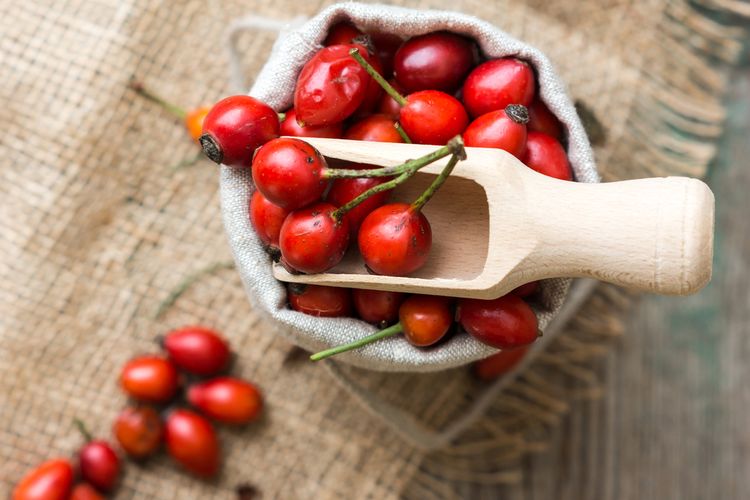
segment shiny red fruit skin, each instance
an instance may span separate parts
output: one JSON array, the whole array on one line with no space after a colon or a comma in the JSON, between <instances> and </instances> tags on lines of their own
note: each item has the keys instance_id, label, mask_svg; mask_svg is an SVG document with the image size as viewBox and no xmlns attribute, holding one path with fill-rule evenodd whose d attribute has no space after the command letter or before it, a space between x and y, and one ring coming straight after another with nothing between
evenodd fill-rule
<instances>
[{"instance_id":1,"label":"shiny red fruit skin","mask_svg":"<svg viewBox=\"0 0 750 500\"><path fill-rule=\"evenodd\" d=\"M278 248L279 244L279 233L284 220L290 211L280 207L272 203L260 193L262 192L256 190L252 195L249 208L250 219L256 233L263 244L271 248Z\"/></svg>"},{"instance_id":2,"label":"shiny red fruit skin","mask_svg":"<svg viewBox=\"0 0 750 500\"><path fill-rule=\"evenodd\" d=\"M73 469L71 465L68 461L60 459L53 459L45 462L35 469L26 474L17 485L13 491L12 496L12 500L67 500L70 494L73 482Z\"/></svg>"},{"instance_id":3,"label":"shiny red fruit skin","mask_svg":"<svg viewBox=\"0 0 750 500\"><path fill-rule=\"evenodd\" d=\"M527 132L525 123L518 123L509 117L503 109L482 115L471 122L464 132L463 137L465 146L472 147L499 148L506 151L521 159L526 149Z\"/></svg>"},{"instance_id":4,"label":"shiny red fruit skin","mask_svg":"<svg viewBox=\"0 0 750 500\"><path fill-rule=\"evenodd\" d=\"M304 66L298 78L294 96L294 107L297 113L297 119L301 125L323 125L341 122L357 110L365 98L371 78L364 69L349 54L350 49L357 47L364 58L369 60L366 49L360 45L350 44L342 44L325 47L316 53Z\"/></svg>"},{"instance_id":5,"label":"shiny red fruit skin","mask_svg":"<svg viewBox=\"0 0 750 500\"><path fill-rule=\"evenodd\" d=\"M290 211L303 207L319 200L326 188L327 182L322 175L327 165L323 156L313 147L300 139L292 138L278 138L269 142L259 149L252 162L252 177L257 188L271 203Z\"/></svg>"},{"instance_id":6,"label":"shiny red fruit skin","mask_svg":"<svg viewBox=\"0 0 750 500\"><path fill-rule=\"evenodd\" d=\"M425 295L412 295L403 302L399 310L399 321L403 328L403 332L408 342L417 347L426 347L434 344L441 340L450 329L453 322L453 312L451 308L451 300L445 297Z\"/></svg>"},{"instance_id":7,"label":"shiny red fruit skin","mask_svg":"<svg viewBox=\"0 0 750 500\"><path fill-rule=\"evenodd\" d=\"M511 371L523 358L528 350L527 346L501 351L474 363L472 367L472 371L477 378L484 381L491 381Z\"/></svg>"},{"instance_id":8,"label":"shiny red fruit skin","mask_svg":"<svg viewBox=\"0 0 750 500\"><path fill-rule=\"evenodd\" d=\"M562 125L555 115L550 111L541 99L537 98L528 106L529 120L527 127L528 131L542 132L559 140L562 138Z\"/></svg>"},{"instance_id":9,"label":"shiny red fruit skin","mask_svg":"<svg viewBox=\"0 0 750 500\"><path fill-rule=\"evenodd\" d=\"M193 385L188 389L187 398L189 403L210 418L224 423L235 424L244 424L257 419L261 412L263 406L261 394L256 386L246 381L230 377L221 377Z\"/></svg>"},{"instance_id":10,"label":"shiny red fruit skin","mask_svg":"<svg viewBox=\"0 0 750 500\"><path fill-rule=\"evenodd\" d=\"M375 274L395 276L406 276L421 268L427 260L432 241L431 227L425 216L420 212L415 212L410 205L402 203L392 203L380 207L369 214L362 223L358 237L359 250L367 266Z\"/></svg>"},{"instance_id":11,"label":"shiny red fruit skin","mask_svg":"<svg viewBox=\"0 0 750 500\"><path fill-rule=\"evenodd\" d=\"M98 492L94 487L87 483L78 483L73 489L69 498L69 500L104 500L105 497Z\"/></svg>"},{"instance_id":12,"label":"shiny red fruit skin","mask_svg":"<svg viewBox=\"0 0 750 500\"><path fill-rule=\"evenodd\" d=\"M345 217L340 222L333 219L332 214L337 208L330 204L321 202L290 213L282 226L280 236L280 248L284 264L300 272L310 274L323 272L333 267L339 263L345 254L349 240L349 224Z\"/></svg>"},{"instance_id":13,"label":"shiny red fruit skin","mask_svg":"<svg viewBox=\"0 0 750 500\"><path fill-rule=\"evenodd\" d=\"M539 281L533 281L522 285L511 291L511 293L519 297L524 298L532 295L538 290L539 286Z\"/></svg>"},{"instance_id":14,"label":"shiny red fruit skin","mask_svg":"<svg viewBox=\"0 0 750 500\"><path fill-rule=\"evenodd\" d=\"M107 442L100 440L95 440L86 444L79 452L79 467L82 478L98 489L103 492L108 492L112 491L116 484L119 476L120 468L120 459L112 448Z\"/></svg>"},{"instance_id":15,"label":"shiny red fruit skin","mask_svg":"<svg viewBox=\"0 0 750 500\"><path fill-rule=\"evenodd\" d=\"M136 399L158 403L168 402L175 394L179 384L177 370L172 362L160 356L144 355L133 359L127 362L121 373L120 380L121 386L128 395Z\"/></svg>"},{"instance_id":16,"label":"shiny red fruit skin","mask_svg":"<svg viewBox=\"0 0 750 500\"><path fill-rule=\"evenodd\" d=\"M537 319L533 311L527 303L512 293L493 300L463 299L459 300L457 319L466 331L481 342L499 349L510 349L534 343L538 336L538 328Z\"/></svg>"},{"instance_id":17,"label":"shiny red fruit skin","mask_svg":"<svg viewBox=\"0 0 750 500\"><path fill-rule=\"evenodd\" d=\"M403 139L399 134L394 126L395 121L387 116L380 114L375 114L355 122L345 133L344 138L351 140L358 140L374 142L381 142L402 143Z\"/></svg>"},{"instance_id":18,"label":"shiny red fruit skin","mask_svg":"<svg viewBox=\"0 0 750 500\"><path fill-rule=\"evenodd\" d=\"M169 332L164 338L164 347L173 362L180 368L190 373L202 376L208 376L217 374L226 368L231 358L230 348L227 342L219 333L212 329L200 326L187 326Z\"/></svg>"},{"instance_id":19,"label":"shiny red fruit skin","mask_svg":"<svg viewBox=\"0 0 750 500\"><path fill-rule=\"evenodd\" d=\"M414 143L422 144L443 145L455 136L463 133L469 122L468 116L462 104L456 98L443 92L430 90L415 92L407 97L407 104L401 108L399 120L405 132Z\"/></svg>"},{"instance_id":20,"label":"shiny red fruit skin","mask_svg":"<svg viewBox=\"0 0 750 500\"><path fill-rule=\"evenodd\" d=\"M252 97L244 95L237 95L228 97L216 103L206 117L203 123L203 135L210 135L221 149L222 155L221 163L234 167L246 167L250 166L254 152L259 147L279 135L279 122L277 113L267 105Z\"/></svg>"},{"instance_id":21,"label":"shiny red fruit skin","mask_svg":"<svg viewBox=\"0 0 750 500\"><path fill-rule=\"evenodd\" d=\"M330 28L327 36L323 43L324 46L347 44L351 44L355 38L363 36L363 33L353 25L347 22L340 22Z\"/></svg>"},{"instance_id":22,"label":"shiny red fruit skin","mask_svg":"<svg viewBox=\"0 0 750 500\"><path fill-rule=\"evenodd\" d=\"M174 410L168 417L165 426L165 442L170 455L187 470L198 477L207 478L215 476L219 469L219 456L220 450L217 436L213 427L207 419L192 411L183 409Z\"/></svg>"},{"instance_id":23,"label":"shiny red fruit skin","mask_svg":"<svg viewBox=\"0 0 750 500\"><path fill-rule=\"evenodd\" d=\"M118 416L113 426L113 433L121 448L130 456L137 459L143 459L157 452L163 440L164 430L160 415L153 408L145 406L139 407L131 407L123 409Z\"/></svg>"},{"instance_id":24,"label":"shiny red fruit skin","mask_svg":"<svg viewBox=\"0 0 750 500\"><path fill-rule=\"evenodd\" d=\"M530 132L527 137L526 150L525 154L521 159L526 165L536 171L548 176L559 179L569 181L573 179L572 170L565 151L561 144L554 138L546 134L539 132Z\"/></svg>"},{"instance_id":25,"label":"shiny red fruit skin","mask_svg":"<svg viewBox=\"0 0 750 500\"><path fill-rule=\"evenodd\" d=\"M335 287L316 285L297 285L291 284L287 287L288 293L288 300L291 308L296 311L309 315L319 317L345 317L352 316L352 299L350 289L341 287Z\"/></svg>"},{"instance_id":26,"label":"shiny red fruit skin","mask_svg":"<svg viewBox=\"0 0 750 500\"><path fill-rule=\"evenodd\" d=\"M379 60L382 66L382 74L387 78L392 74L393 70L394 60L396 52L403 43L403 39L397 35L386 33L371 33L370 37L375 50L375 53Z\"/></svg>"},{"instance_id":27,"label":"shiny red fruit skin","mask_svg":"<svg viewBox=\"0 0 750 500\"><path fill-rule=\"evenodd\" d=\"M336 207L340 207L344 205L366 191L372 188L388 181L389 178L346 178L334 180L327 196L327 201ZM389 191L384 191L371 196L348 212L344 217L348 223L350 231L350 238L356 238L362 222L372 211L386 203L390 195Z\"/></svg>"},{"instance_id":28,"label":"shiny red fruit skin","mask_svg":"<svg viewBox=\"0 0 750 500\"><path fill-rule=\"evenodd\" d=\"M285 119L280 123L280 135L284 136L305 137L332 138L341 138L343 133L343 126L341 122L331 124L316 126L309 125L304 127L300 126L297 120L297 115L293 108L285 113Z\"/></svg>"},{"instance_id":29,"label":"shiny red fruit skin","mask_svg":"<svg viewBox=\"0 0 750 500\"><path fill-rule=\"evenodd\" d=\"M475 118L490 112L503 109L510 104L519 104L527 106L533 101L535 90L535 78L534 73L530 66L524 62L513 58L493 59L477 66L466 78L463 89L463 101L469 114Z\"/></svg>"},{"instance_id":30,"label":"shiny red fruit skin","mask_svg":"<svg viewBox=\"0 0 750 500\"><path fill-rule=\"evenodd\" d=\"M388 93L383 93L380 100L377 111L379 113L395 120L400 119L401 107ZM403 94L403 90L395 80L391 79L389 82L399 94Z\"/></svg>"},{"instance_id":31,"label":"shiny red fruit skin","mask_svg":"<svg viewBox=\"0 0 750 500\"><path fill-rule=\"evenodd\" d=\"M358 316L364 321L381 326L386 326L394 323L398 319L399 309L406 296L405 294L398 292L358 289L352 290L353 303Z\"/></svg>"},{"instance_id":32,"label":"shiny red fruit skin","mask_svg":"<svg viewBox=\"0 0 750 500\"><path fill-rule=\"evenodd\" d=\"M474 63L476 55L473 43L467 38L449 32L434 32L412 38L403 43L396 53L394 60L394 77L407 93L411 93L422 90L436 90L451 92L457 89Z\"/></svg>"}]
</instances>

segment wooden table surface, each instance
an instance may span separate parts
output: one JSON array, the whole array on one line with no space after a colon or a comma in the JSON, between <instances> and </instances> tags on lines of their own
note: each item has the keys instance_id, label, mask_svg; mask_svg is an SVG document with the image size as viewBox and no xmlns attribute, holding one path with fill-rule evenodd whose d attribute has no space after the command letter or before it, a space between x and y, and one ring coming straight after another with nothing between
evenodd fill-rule
<instances>
[{"instance_id":1,"label":"wooden table surface","mask_svg":"<svg viewBox=\"0 0 750 500\"><path fill-rule=\"evenodd\" d=\"M557 430L550 448L529 458L525 465L526 479L522 485L505 490L500 498L532 500L688 499L750 499L750 68L736 69L729 97L729 117L716 159L709 172L708 181L716 196L716 225L713 281L699 294L688 298L642 297L628 321L627 333L603 364L601 375L606 395L601 400L577 402Z\"/></svg>"}]
</instances>

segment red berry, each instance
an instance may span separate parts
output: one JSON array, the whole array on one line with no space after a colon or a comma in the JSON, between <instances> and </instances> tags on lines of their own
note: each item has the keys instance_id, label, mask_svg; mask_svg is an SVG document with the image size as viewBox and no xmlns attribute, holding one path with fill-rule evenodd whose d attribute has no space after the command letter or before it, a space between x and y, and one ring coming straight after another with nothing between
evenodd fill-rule
<instances>
[{"instance_id":1,"label":"red berry","mask_svg":"<svg viewBox=\"0 0 750 500\"><path fill-rule=\"evenodd\" d=\"M56 459L45 462L35 469L25 475L12 492L12 500L67 500L70 494L73 482L73 469L71 465L68 461L60 459Z\"/></svg>"},{"instance_id":2,"label":"red berry","mask_svg":"<svg viewBox=\"0 0 750 500\"><path fill-rule=\"evenodd\" d=\"M251 383L231 377L221 377L193 385L188 390L187 396L188 402L209 417L221 422L233 424L244 424L256 419L262 410L262 399L259 390Z\"/></svg>"},{"instance_id":3,"label":"red berry","mask_svg":"<svg viewBox=\"0 0 750 500\"><path fill-rule=\"evenodd\" d=\"M289 211L278 206L270 202L261 192L256 190L252 195L249 208L251 222L261 242L268 247L278 249L279 243L279 235L281 227Z\"/></svg>"},{"instance_id":4,"label":"red berry","mask_svg":"<svg viewBox=\"0 0 750 500\"><path fill-rule=\"evenodd\" d=\"M301 125L323 125L341 122L353 113L361 104L365 97L371 78L364 69L349 54L349 50L356 47L363 53L363 57L368 57L365 49L361 45L347 44L325 47L316 53L304 66L298 78L294 96L294 107L297 113L297 118Z\"/></svg>"},{"instance_id":5,"label":"red berry","mask_svg":"<svg viewBox=\"0 0 750 500\"><path fill-rule=\"evenodd\" d=\"M369 214L361 224L358 239L360 252L368 268L376 274L396 276L405 276L419 269L426 262L432 242L431 227L425 216L419 211L415 211L410 205L402 203L391 203L378 208Z\"/></svg>"},{"instance_id":6,"label":"red berry","mask_svg":"<svg viewBox=\"0 0 750 500\"><path fill-rule=\"evenodd\" d=\"M389 178L377 177L371 178L342 178L334 180L327 196L327 201L336 207L340 207L372 188L381 184L388 182ZM374 210L384 204L387 200L389 196L389 191L384 191L370 196L366 200L347 212L344 216L349 225L351 238L356 238L360 226L365 217Z\"/></svg>"},{"instance_id":7,"label":"red berry","mask_svg":"<svg viewBox=\"0 0 750 500\"><path fill-rule=\"evenodd\" d=\"M564 149L560 143L554 138L546 134L539 132L528 132L525 155L522 157L522 161L529 167L545 175L555 178L565 180L573 180L571 167Z\"/></svg>"},{"instance_id":8,"label":"red berry","mask_svg":"<svg viewBox=\"0 0 750 500\"><path fill-rule=\"evenodd\" d=\"M188 410L179 409L172 412L167 419L165 429L165 440L169 454L187 470L197 476L205 478L215 476L219 469L219 444L215 431L209 421L198 414Z\"/></svg>"},{"instance_id":9,"label":"red berry","mask_svg":"<svg viewBox=\"0 0 750 500\"><path fill-rule=\"evenodd\" d=\"M516 288L511 293L519 297L524 298L532 295L538 290L539 286L539 281L534 281L527 283Z\"/></svg>"},{"instance_id":10,"label":"red berry","mask_svg":"<svg viewBox=\"0 0 750 500\"><path fill-rule=\"evenodd\" d=\"M528 108L529 120L527 127L529 131L541 132L549 135L559 140L562 138L562 126L557 118L547 107L541 99L537 98L531 104Z\"/></svg>"},{"instance_id":11,"label":"red berry","mask_svg":"<svg viewBox=\"0 0 750 500\"><path fill-rule=\"evenodd\" d=\"M330 28L327 36L323 43L324 46L347 44L353 43L353 40L364 35L363 33L350 23L346 22L340 22Z\"/></svg>"},{"instance_id":12,"label":"red berry","mask_svg":"<svg viewBox=\"0 0 750 500\"><path fill-rule=\"evenodd\" d=\"M317 317L344 317L352 315L352 303L351 292L349 288L312 285L289 284L287 288L288 292L288 298L290 306L293 310Z\"/></svg>"},{"instance_id":13,"label":"red berry","mask_svg":"<svg viewBox=\"0 0 750 500\"><path fill-rule=\"evenodd\" d=\"M395 128L395 121L387 116L380 114L375 114L354 123L346 132L344 136L345 139L378 142L385 142L400 143L404 141Z\"/></svg>"},{"instance_id":14,"label":"red berry","mask_svg":"<svg viewBox=\"0 0 750 500\"><path fill-rule=\"evenodd\" d=\"M105 497L98 492L94 487L87 483L78 483L73 489L69 498L69 500L104 500Z\"/></svg>"},{"instance_id":15,"label":"red berry","mask_svg":"<svg viewBox=\"0 0 750 500\"><path fill-rule=\"evenodd\" d=\"M382 74L387 77L393 72L394 59L397 51L403 42L402 38L396 35L385 33L371 33L370 37L375 50L375 53L379 60L382 66Z\"/></svg>"},{"instance_id":16,"label":"red berry","mask_svg":"<svg viewBox=\"0 0 750 500\"><path fill-rule=\"evenodd\" d=\"M365 116L373 112L378 105L383 94L383 89L375 79L371 78L370 79L366 89L365 96L353 116L358 117ZM373 68L380 74L382 75L382 67L379 61L376 57L370 57L368 60Z\"/></svg>"},{"instance_id":17,"label":"red berry","mask_svg":"<svg viewBox=\"0 0 750 500\"><path fill-rule=\"evenodd\" d=\"M169 360L159 356L145 355L133 359L126 363L121 373L120 382L123 389L131 397L141 400L159 403L168 402L176 393L178 386L178 376L176 368Z\"/></svg>"},{"instance_id":18,"label":"red berry","mask_svg":"<svg viewBox=\"0 0 750 500\"><path fill-rule=\"evenodd\" d=\"M468 124L468 117L464 108L458 100L442 91L426 90L411 94L406 98L407 104L401 108L399 120L405 132L414 143L441 145L445 144L452 138L462 133Z\"/></svg>"},{"instance_id":19,"label":"red berry","mask_svg":"<svg viewBox=\"0 0 750 500\"><path fill-rule=\"evenodd\" d=\"M282 226L280 234L280 247L284 264L299 272L311 274L324 272L338 264L346 251L349 239L349 229L348 222L345 217L337 222L333 217L333 212L337 209L332 205L321 202L290 213Z\"/></svg>"},{"instance_id":20,"label":"red berry","mask_svg":"<svg viewBox=\"0 0 750 500\"><path fill-rule=\"evenodd\" d=\"M378 113L379 113L395 120L400 119L401 107L387 92L382 94L378 108ZM387 82L398 92L403 94L403 90L395 80L392 79Z\"/></svg>"},{"instance_id":21,"label":"red berry","mask_svg":"<svg viewBox=\"0 0 750 500\"><path fill-rule=\"evenodd\" d=\"M199 326L187 326L168 333L164 340L164 347L173 362L180 368L191 373L202 376L208 376L217 374L226 368L230 360L231 355L228 343L214 330Z\"/></svg>"},{"instance_id":22,"label":"red berry","mask_svg":"<svg viewBox=\"0 0 750 500\"><path fill-rule=\"evenodd\" d=\"M302 127L297 121L297 115L295 109L291 109L285 113L285 117L280 126L280 135L286 136L305 137L334 138L341 138L343 131L343 126L341 122L330 124L317 126L309 125Z\"/></svg>"},{"instance_id":23,"label":"red berry","mask_svg":"<svg viewBox=\"0 0 750 500\"><path fill-rule=\"evenodd\" d=\"M82 478L101 491L106 492L112 491L118 479L120 468L120 461L117 455L110 445L106 442L101 440L95 440L86 444L79 452L79 467Z\"/></svg>"},{"instance_id":24,"label":"red berry","mask_svg":"<svg viewBox=\"0 0 750 500\"><path fill-rule=\"evenodd\" d=\"M444 32L434 32L412 38L406 41L396 52L394 60L394 77L407 93L423 90L437 90L451 92L458 87L476 60L474 45L469 39L452 33Z\"/></svg>"},{"instance_id":25,"label":"red berry","mask_svg":"<svg viewBox=\"0 0 750 500\"><path fill-rule=\"evenodd\" d=\"M493 111L505 109L509 104L519 104L527 106L533 101L535 89L535 79L533 71L527 63L513 58L489 60L476 67L466 78L463 89L463 100L467 110L474 118Z\"/></svg>"},{"instance_id":26,"label":"red berry","mask_svg":"<svg viewBox=\"0 0 750 500\"><path fill-rule=\"evenodd\" d=\"M453 322L453 313L450 306L452 301L445 297L422 295L412 295L404 301L399 310L399 321L402 326L405 337L411 344L420 347L430 346L442 339L449 330Z\"/></svg>"},{"instance_id":27,"label":"red berry","mask_svg":"<svg viewBox=\"0 0 750 500\"><path fill-rule=\"evenodd\" d=\"M496 348L503 349L509 349L530 344L538 338L538 328L537 319L532 309L520 297L510 294L493 300L461 299L458 308L457 318L465 330L479 341Z\"/></svg>"},{"instance_id":28,"label":"red berry","mask_svg":"<svg viewBox=\"0 0 750 500\"><path fill-rule=\"evenodd\" d=\"M367 322L382 326L386 326L393 323L398 319L399 309L403 301L406 297L404 293L386 291L357 289L352 290L353 303L358 315L361 319Z\"/></svg>"},{"instance_id":29,"label":"red berry","mask_svg":"<svg viewBox=\"0 0 750 500\"><path fill-rule=\"evenodd\" d=\"M257 148L279 135L279 122L277 113L271 108L255 98L244 95L238 95L225 98L214 105L203 122L203 135L199 138L205 154L214 162L236 167L245 167L250 165L254 153Z\"/></svg>"},{"instance_id":30,"label":"red berry","mask_svg":"<svg viewBox=\"0 0 750 500\"><path fill-rule=\"evenodd\" d=\"M526 124L528 117L525 107L518 105L509 105L506 109L490 112L477 118L468 126L463 135L464 145L471 147L498 148L507 151L520 159L525 152L527 135Z\"/></svg>"},{"instance_id":31,"label":"red berry","mask_svg":"<svg viewBox=\"0 0 750 500\"><path fill-rule=\"evenodd\" d=\"M271 141L259 149L252 163L252 177L257 188L271 203L288 210L292 210L303 207L320 199L327 185L327 181L323 177L323 173L327 165L323 156L313 147L300 139L290 138L280 138Z\"/></svg>"},{"instance_id":32,"label":"red berry","mask_svg":"<svg viewBox=\"0 0 750 500\"><path fill-rule=\"evenodd\" d=\"M137 459L142 459L154 454L160 446L163 438L163 425L159 414L151 407L142 406L126 408L120 412L113 426L113 433L121 448L130 456Z\"/></svg>"},{"instance_id":33,"label":"red berry","mask_svg":"<svg viewBox=\"0 0 750 500\"><path fill-rule=\"evenodd\" d=\"M527 346L501 351L474 363L472 370L476 377L484 381L491 381L511 371L523 358L528 350Z\"/></svg>"}]
</instances>

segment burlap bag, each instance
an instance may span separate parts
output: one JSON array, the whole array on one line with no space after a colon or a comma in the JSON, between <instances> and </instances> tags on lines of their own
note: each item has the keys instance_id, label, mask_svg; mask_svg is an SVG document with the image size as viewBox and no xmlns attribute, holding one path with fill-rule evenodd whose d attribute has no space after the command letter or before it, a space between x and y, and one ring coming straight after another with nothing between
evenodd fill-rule
<instances>
[{"instance_id":1,"label":"burlap bag","mask_svg":"<svg viewBox=\"0 0 750 500\"><path fill-rule=\"evenodd\" d=\"M115 415L127 402L116 386L117 371L132 355L155 351L154 336L190 322L215 326L228 337L238 355L234 374L256 381L264 391L267 409L263 421L243 429L219 428L224 466L217 481L205 482L189 477L164 454L142 466L129 463L115 499L233 499L237 485L251 483L263 499L400 499L529 497L540 494L529 475L529 454L551 448L565 458L594 432L575 419L575 433L559 445L559 424L570 412L605 413L596 403L580 403L601 396L606 360L619 359L610 347L622 332L621 319L632 298L617 288L598 285L589 298L573 289L555 322L571 321L518 375L488 389L460 368L428 373L387 373L338 364L336 369L407 416L409 442L363 408L317 364L308 363L250 304L231 259L220 214L216 169L208 161L174 170L169 166L193 158L197 151L175 120L125 88L132 75L180 105L208 103L250 87L228 85L227 70L247 81L260 72L277 33L241 31L234 41L241 59L234 68L222 47L231 25L250 13L283 26L299 16L314 17L332 1L252 0L153 2L146 0L74 0L18 2L0 0L0 123L0 412L0 497L6 498L21 475L50 456L72 456L82 441L71 422L82 417L95 435L108 438ZM395 0L395 4L419 8L452 9L475 15L541 49L554 63L572 97L600 119L606 138L593 148L604 180L665 175L702 175L715 151L725 113L721 104L729 64L737 60L747 32L730 12L747 13L746 4L732 0L611 1L501 0ZM464 433L445 433L484 397L489 401L485 410ZM572 474L565 484L587 481L582 474ZM737 478L738 491L747 491L747 479ZM424 443L441 446L426 452Z\"/></svg>"},{"instance_id":2,"label":"burlap bag","mask_svg":"<svg viewBox=\"0 0 750 500\"><path fill-rule=\"evenodd\" d=\"M567 132L569 158L577 181L598 182L599 178L594 164L592 150L574 107L552 65L543 53L486 22L458 12L415 10L376 4L346 3L329 7L300 27L281 33L266 63L249 93L280 111L288 109L292 104L297 75L303 66L321 46L330 26L346 19L365 31L382 31L407 37L440 30L449 30L475 39L484 55L490 58L517 56L532 63L537 73L541 97L562 122ZM249 170L224 167L221 173L221 199L224 224L239 272L252 303L271 317L279 332L304 349L313 351L361 338L375 331L372 325L350 318L317 318L290 310L286 304L286 291L284 285L273 278L271 263L249 221L248 207L253 188ZM401 336L393 337L341 355L337 359L360 367L382 371L435 371L456 367L487 356L496 351L467 335L457 335L435 348L427 350L414 347ZM533 305L539 321L540 329L544 330L564 301L570 282L564 278L543 281L538 300Z\"/></svg>"}]
</instances>

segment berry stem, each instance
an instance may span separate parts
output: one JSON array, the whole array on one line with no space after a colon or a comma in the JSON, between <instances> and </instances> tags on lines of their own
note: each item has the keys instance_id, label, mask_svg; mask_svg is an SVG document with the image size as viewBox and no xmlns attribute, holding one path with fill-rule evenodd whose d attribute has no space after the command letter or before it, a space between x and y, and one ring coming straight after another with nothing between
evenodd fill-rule
<instances>
[{"instance_id":1,"label":"berry stem","mask_svg":"<svg viewBox=\"0 0 750 500\"><path fill-rule=\"evenodd\" d=\"M402 95L381 76L362 56L357 48L353 48L348 52L386 92L402 107L407 104L406 98Z\"/></svg>"},{"instance_id":2,"label":"berry stem","mask_svg":"<svg viewBox=\"0 0 750 500\"><path fill-rule=\"evenodd\" d=\"M396 324L363 338L350 343L337 346L331 348L314 354L310 356L311 361L316 361L338 354L361 347L381 339L401 333L403 330L401 323L396 323Z\"/></svg>"},{"instance_id":3,"label":"berry stem","mask_svg":"<svg viewBox=\"0 0 750 500\"><path fill-rule=\"evenodd\" d=\"M406 171L391 180L373 187L364 192L340 207L333 212L332 216L336 221L340 221L345 214L372 196L383 191L390 190L407 180L411 176L413 172Z\"/></svg>"},{"instance_id":4,"label":"berry stem","mask_svg":"<svg viewBox=\"0 0 750 500\"><path fill-rule=\"evenodd\" d=\"M92 441L93 437L86 427L83 421L75 417L74 422L75 425L86 441Z\"/></svg>"},{"instance_id":5,"label":"berry stem","mask_svg":"<svg viewBox=\"0 0 750 500\"><path fill-rule=\"evenodd\" d=\"M437 191L447 179L459 160L462 160L466 158L466 154L463 148L463 143L461 140L461 146L459 150L455 152L447 164L438 176L422 194L414 202L411 207L416 212L420 211L423 207L434 195ZM460 137L452 139L452 141L457 139L460 141Z\"/></svg>"},{"instance_id":6,"label":"berry stem","mask_svg":"<svg viewBox=\"0 0 750 500\"><path fill-rule=\"evenodd\" d=\"M411 144L412 142L408 135L407 135L405 131L398 121L394 122L394 127L405 143Z\"/></svg>"},{"instance_id":7,"label":"berry stem","mask_svg":"<svg viewBox=\"0 0 750 500\"><path fill-rule=\"evenodd\" d=\"M286 117L286 113L282 112L279 112L277 113L279 122L280 122L284 121Z\"/></svg>"},{"instance_id":8,"label":"berry stem","mask_svg":"<svg viewBox=\"0 0 750 500\"><path fill-rule=\"evenodd\" d=\"M128 85L128 87L143 97L157 104L174 116L180 119L185 119L187 115L186 110L165 100L159 96L146 89L142 83L135 80L131 79Z\"/></svg>"}]
</instances>

